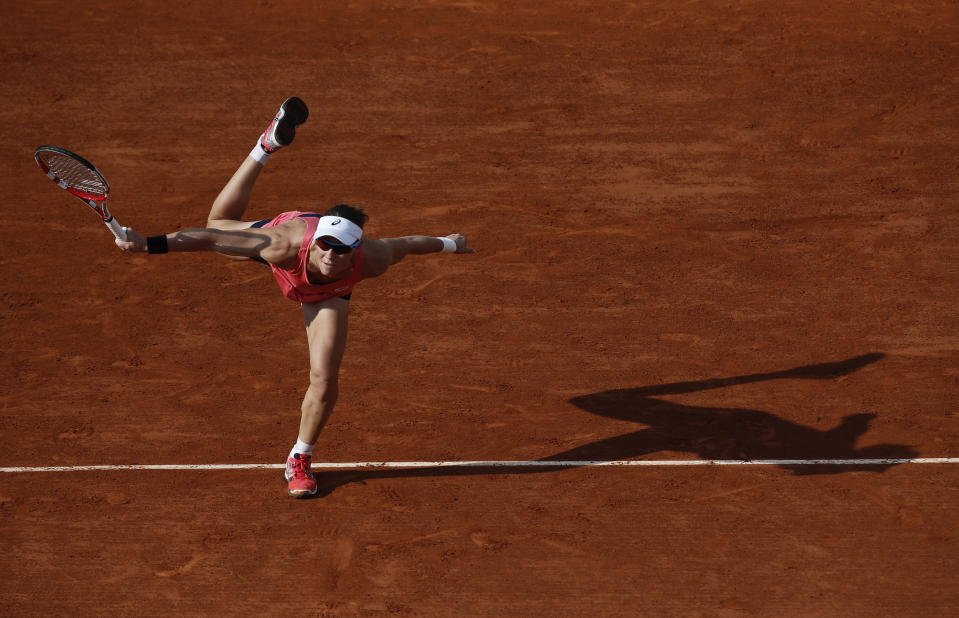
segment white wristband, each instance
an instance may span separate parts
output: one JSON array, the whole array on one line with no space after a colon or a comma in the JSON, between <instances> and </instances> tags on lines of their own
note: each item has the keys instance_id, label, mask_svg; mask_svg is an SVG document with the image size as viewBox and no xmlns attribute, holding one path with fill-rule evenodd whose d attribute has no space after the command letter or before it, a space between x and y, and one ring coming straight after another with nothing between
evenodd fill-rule
<instances>
[{"instance_id":1,"label":"white wristband","mask_svg":"<svg viewBox=\"0 0 959 618\"><path fill-rule=\"evenodd\" d=\"M441 252L451 252L455 253L457 249L456 243L453 239L445 237L439 237L438 239L442 241L444 246Z\"/></svg>"}]
</instances>

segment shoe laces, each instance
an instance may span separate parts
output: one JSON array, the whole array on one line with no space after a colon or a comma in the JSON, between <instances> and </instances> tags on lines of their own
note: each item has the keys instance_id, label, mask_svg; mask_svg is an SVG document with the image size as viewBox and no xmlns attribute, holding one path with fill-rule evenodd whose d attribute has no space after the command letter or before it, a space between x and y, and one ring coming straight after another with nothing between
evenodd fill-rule
<instances>
[{"instance_id":1,"label":"shoe laces","mask_svg":"<svg viewBox=\"0 0 959 618\"><path fill-rule=\"evenodd\" d=\"M310 467L311 457L301 455L291 458L292 477L299 477L308 476L310 473Z\"/></svg>"}]
</instances>

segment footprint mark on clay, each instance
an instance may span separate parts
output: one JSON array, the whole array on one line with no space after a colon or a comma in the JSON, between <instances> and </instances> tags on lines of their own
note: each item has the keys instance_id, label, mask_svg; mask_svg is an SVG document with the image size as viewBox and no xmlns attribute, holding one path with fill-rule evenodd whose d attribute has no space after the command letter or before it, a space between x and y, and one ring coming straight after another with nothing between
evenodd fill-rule
<instances>
[{"instance_id":1,"label":"footprint mark on clay","mask_svg":"<svg viewBox=\"0 0 959 618\"><path fill-rule=\"evenodd\" d=\"M351 539L344 537L340 537L335 541L333 549L331 553L331 566L336 573L341 573L347 569L351 563L355 548L355 544Z\"/></svg>"},{"instance_id":2,"label":"footprint mark on clay","mask_svg":"<svg viewBox=\"0 0 959 618\"><path fill-rule=\"evenodd\" d=\"M340 537L335 540L332 547L329 551L326 573L327 585L334 589L338 586L341 577L348 568L352 561L355 545L351 539L344 537Z\"/></svg>"}]
</instances>

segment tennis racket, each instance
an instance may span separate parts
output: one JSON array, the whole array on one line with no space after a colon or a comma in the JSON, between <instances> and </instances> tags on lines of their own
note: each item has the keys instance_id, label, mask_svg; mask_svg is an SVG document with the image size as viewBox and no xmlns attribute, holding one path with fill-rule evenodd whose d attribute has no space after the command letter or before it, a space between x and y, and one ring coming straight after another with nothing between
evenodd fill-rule
<instances>
[{"instance_id":1,"label":"tennis racket","mask_svg":"<svg viewBox=\"0 0 959 618\"><path fill-rule=\"evenodd\" d=\"M59 186L80 199L94 210L118 240L126 240L126 233L110 212L106 204L109 191L108 183L100 172L87 160L67 150L45 144L35 149L35 160L42 171Z\"/></svg>"}]
</instances>

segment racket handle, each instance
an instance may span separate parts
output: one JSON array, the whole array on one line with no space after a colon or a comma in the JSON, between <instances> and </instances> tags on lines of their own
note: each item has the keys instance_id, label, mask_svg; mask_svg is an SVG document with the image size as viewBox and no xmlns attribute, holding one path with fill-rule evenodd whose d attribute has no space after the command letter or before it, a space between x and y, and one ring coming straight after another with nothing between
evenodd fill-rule
<instances>
[{"instance_id":1,"label":"racket handle","mask_svg":"<svg viewBox=\"0 0 959 618\"><path fill-rule=\"evenodd\" d=\"M115 218L111 216L109 220L105 220L104 222L111 231L117 240L126 241L127 237L123 227L117 222Z\"/></svg>"}]
</instances>

